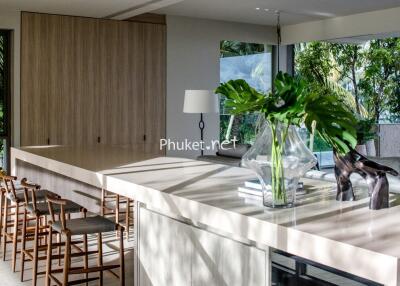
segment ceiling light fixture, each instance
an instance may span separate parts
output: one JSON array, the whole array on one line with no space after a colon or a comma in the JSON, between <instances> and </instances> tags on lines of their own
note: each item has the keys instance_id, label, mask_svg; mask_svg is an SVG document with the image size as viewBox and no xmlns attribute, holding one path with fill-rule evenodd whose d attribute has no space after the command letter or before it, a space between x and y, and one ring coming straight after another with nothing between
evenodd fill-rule
<instances>
[{"instance_id":1,"label":"ceiling light fixture","mask_svg":"<svg viewBox=\"0 0 400 286\"><path fill-rule=\"evenodd\" d=\"M258 7L254 9L259 10L261 9Z\"/></svg>"}]
</instances>

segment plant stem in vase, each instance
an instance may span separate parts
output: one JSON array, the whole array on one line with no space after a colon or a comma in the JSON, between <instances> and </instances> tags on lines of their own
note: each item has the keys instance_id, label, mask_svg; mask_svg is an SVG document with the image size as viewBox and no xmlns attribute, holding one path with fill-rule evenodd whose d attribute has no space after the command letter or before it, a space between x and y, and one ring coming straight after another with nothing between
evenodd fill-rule
<instances>
[{"instance_id":1,"label":"plant stem in vase","mask_svg":"<svg viewBox=\"0 0 400 286\"><path fill-rule=\"evenodd\" d=\"M271 188L273 203L279 205L287 205L287 199L285 187L284 175L283 160L283 156L288 129L288 126L279 126L279 123L271 124L270 125L272 138L271 155ZM279 132L279 128L282 128L282 132Z\"/></svg>"}]
</instances>

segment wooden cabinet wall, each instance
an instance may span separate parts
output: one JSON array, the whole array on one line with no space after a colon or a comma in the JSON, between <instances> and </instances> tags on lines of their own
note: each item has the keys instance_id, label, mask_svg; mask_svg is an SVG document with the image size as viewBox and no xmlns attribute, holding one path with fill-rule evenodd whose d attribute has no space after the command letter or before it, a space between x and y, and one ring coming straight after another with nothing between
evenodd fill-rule
<instances>
[{"instance_id":1,"label":"wooden cabinet wall","mask_svg":"<svg viewBox=\"0 0 400 286\"><path fill-rule=\"evenodd\" d=\"M143 143L144 150L158 152L159 139L165 137L165 25L151 24L43 14L23 12L22 16L21 57L21 146L54 144L65 145L87 145L98 144L99 138L101 144L127 144Z\"/></svg>"},{"instance_id":2,"label":"wooden cabinet wall","mask_svg":"<svg viewBox=\"0 0 400 286\"><path fill-rule=\"evenodd\" d=\"M160 138L165 138L165 124L160 124L160 122L165 122L166 113L165 115L166 97L161 91L166 90L166 83L164 79L166 78L166 71L165 67L166 51L165 47L166 45L165 26L159 25L146 24L144 27L145 60L145 67L144 90L145 93L144 102L146 112L144 116L145 120L146 140L147 144L145 146L147 152L155 153L159 152Z\"/></svg>"}]
</instances>

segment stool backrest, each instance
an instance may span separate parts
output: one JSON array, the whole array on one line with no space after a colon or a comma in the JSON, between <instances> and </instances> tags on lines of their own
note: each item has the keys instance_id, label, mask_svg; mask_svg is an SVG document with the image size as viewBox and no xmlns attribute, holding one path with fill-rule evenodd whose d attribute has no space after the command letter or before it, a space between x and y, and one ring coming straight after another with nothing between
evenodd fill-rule
<instances>
[{"instance_id":1,"label":"stool backrest","mask_svg":"<svg viewBox=\"0 0 400 286\"><path fill-rule=\"evenodd\" d=\"M54 196L47 195L46 197L52 222L56 222L56 218L54 209L54 205L58 205L60 206L59 211L60 209L59 215L59 219L61 223L62 227L62 230L65 231L66 229L66 219L64 206L67 204L67 200L62 199L54 197Z\"/></svg>"},{"instance_id":2,"label":"stool backrest","mask_svg":"<svg viewBox=\"0 0 400 286\"><path fill-rule=\"evenodd\" d=\"M40 190L40 185L29 183L26 178L24 178L21 180L21 184L24 190L25 203L27 204L32 203L33 209L35 213L37 209L36 191ZM31 203L29 200L29 193L31 196Z\"/></svg>"},{"instance_id":3,"label":"stool backrest","mask_svg":"<svg viewBox=\"0 0 400 286\"><path fill-rule=\"evenodd\" d=\"M7 193L8 194L12 195L15 199L16 198L16 194L15 185L14 183L17 179L17 177L13 176L6 175L5 173L1 172L0 173L0 178L2 185L1 187L5 189Z\"/></svg>"}]
</instances>

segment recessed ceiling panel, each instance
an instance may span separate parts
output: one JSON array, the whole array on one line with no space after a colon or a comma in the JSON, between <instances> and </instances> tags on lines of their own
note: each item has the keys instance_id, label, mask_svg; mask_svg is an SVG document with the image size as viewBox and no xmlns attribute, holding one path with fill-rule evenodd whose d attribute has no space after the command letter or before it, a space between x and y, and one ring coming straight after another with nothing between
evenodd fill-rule
<instances>
[{"instance_id":1,"label":"recessed ceiling panel","mask_svg":"<svg viewBox=\"0 0 400 286\"><path fill-rule=\"evenodd\" d=\"M275 10L282 10L282 24L292 24L321 19L396 7L400 6L400 0L183 0L183 1L166 7L161 9L156 10L157 13L229 21L248 23L270 25L274 24L276 20ZM166 1L167 5L176 2L168 0L0 0L0 11L8 10L13 11L27 11L71 15L103 18L112 15L117 15L125 11L134 11L136 6L142 12L148 12L153 9L163 6L155 2L161 2ZM143 9L148 4L149 10Z\"/></svg>"},{"instance_id":2,"label":"recessed ceiling panel","mask_svg":"<svg viewBox=\"0 0 400 286\"><path fill-rule=\"evenodd\" d=\"M276 22L275 10L281 10L282 14L281 18L283 24L293 24L327 18L347 15L396 7L400 5L400 0L186 0L177 4L159 10L156 12L172 15L186 16L219 20L231 21L247 23L270 25Z\"/></svg>"}]
</instances>

